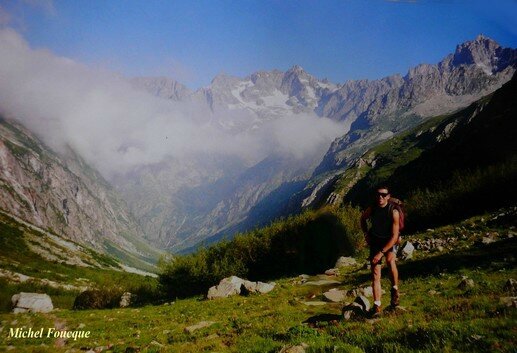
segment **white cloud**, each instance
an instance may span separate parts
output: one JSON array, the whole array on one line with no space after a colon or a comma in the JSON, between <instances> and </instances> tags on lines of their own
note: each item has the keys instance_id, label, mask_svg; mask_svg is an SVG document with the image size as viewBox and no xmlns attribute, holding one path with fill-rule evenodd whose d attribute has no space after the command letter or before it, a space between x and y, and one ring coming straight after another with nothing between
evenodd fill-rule
<instances>
[{"instance_id":1,"label":"white cloud","mask_svg":"<svg viewBox=\"0 0 517 353\"><path fill-rule=\"evenodd\" d=\"M198 153L214 153L235 155L249 161L261 159L270 153L290 154L298 158L324 153L333 138L343 133L344 128L329 120L310 115L293 115L265 124L255 133L228 133L209 123L210 119L205 111L196 106L177 103L157 98L135 89L124 79L112 73L91 68L63 57L59 57L48 51L32 49L18 33L10 29L2 29L0 33L0 112L9 117L17 119L40 136L49 145L55 149L70 145L108 177L114 173L127 171L137 166L159 162L167 156L179 158Z\"/></svg>"}]
</instances>

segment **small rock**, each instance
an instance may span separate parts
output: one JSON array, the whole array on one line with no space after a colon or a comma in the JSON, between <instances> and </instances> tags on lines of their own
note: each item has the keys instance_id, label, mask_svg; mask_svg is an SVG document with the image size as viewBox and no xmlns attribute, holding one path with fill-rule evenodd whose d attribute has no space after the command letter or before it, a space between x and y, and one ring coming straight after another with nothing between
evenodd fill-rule
<instances>
[{"instance_id":1,"label":"small rock","mask_svg":"<svg viewBox=\"0 0 517 353\"><path fill-rule=\"evenodd\" d=\"M481 243L485 245L495 242L495 239L491 237L483 237L481 241Z\"/></svg>"},{"instance_id":2,"label":"small rock","mask_svg":"<svg viewBox=\"0 0 517 353\"><path fill-rule=\"evenodd\" d=\"M441 293L435 290L429 290L428 293L430 295L436 295Z\"/></svg>"},{"instance_id":3,"label":"small rock","mask_svg":"<svg viewBox=\"0 0 517 353\"><path fill-rule=\"evenodd\" d=\"M331 289L330 291L323 293L323 296L328 300L332 302L341 302L345 300L346 296L346 291L337 289Z\"/></svg>"},{"instance_id":4,"label":"small rock","mask_svg":"<svg viewBox=\"0 0 517 353\"><path fill-rule=\"evenodd\" d=\"M357 262L354 257L347 257L341 256L343 257L338 258L337 262L336 260L335 268L345 267L350 266L354 266L358 263Z\"/></svg>"},{"instance_id":5,"label":"small rock","mask_svg":"<svg viewBox=\"0 0 517 353\"><path fill-rule=\"evenodd\" d=\"M150 342L150 344L158 347L164 347L164 345L154 340Z\"/></svg>"},{"instance_id":6,"label":"small rock","mask_svg":"<svg viewBox=\"0 0 517 353\"><path fill-rule=\"evenodd\" d=\"M401 258L405 260L410 259L414 256L413 255L415 249L412 243L408 241L406 241L399 251L399 254Z\"/></svg>"},{"instance_id":7,"label":"small rock","mask_svg":"<svg viewBox=\"0 0 517 353\"><path fill-rule=\"evenodd\" d=\"M119 307L123 308L128 307L133 303L136 296L129 292L124 292L121 297L119 304Z\"/></svg>"},{"instance_id":8,"label":"small rock","mask_svg":"<svg viewBox=\"0 0 517 353\"><path fill-rule=\"evenodd\" d=\"M439 245L436 247L437 251L441 252L445 251L444 250L443 246Z\"/></svg>"},{"instance_id":9,"label":"small rock","mask_svg":"<svg viewBox=\"0 0 517 353\"><path fill-rule=\"evenodd\" d=\"M337 268L333 268L333 269L326 270L325 273L326 275L331 276L335 276L339 275L339 270Z\"/></svg>"},{"instance_id":10,"label":"small rock","mask_svg":"<svg viewBox=\"0 0 517 353\"><path fill-rule=\"evenodd\" d=\"M499 301L500 303L501 304L507 307L510 307L517 308L517 297L501 297Z\"/></svg>"},{"instance_id":11,"label":"small rock","mask_svg":"<svg viewBox=\"0 0 517 353\"><path fill-rule=\"evenodd\" d=\"M463 290L469 288L473 288L475 284L473 280L468 278L465 278L459 283L458 288Z\"/></svg>"},{"instance_id":12,"label":"small rock","mask_svg":"<svg viewBox=\"0 0 517 353\"><path fill-rule=\"evenodd\" d=\"M337 285L341 284L341 282L333 280L318 280L316 281L309 281L304 283L303 285L324 286L327 285Z\"/></svg>"},{"instance_id":13,"label":"small rock","mask_svg":"<svg viewBox=\"0 0 517 353\"><path fill-rule=\"evenodd\" d=\"M184 332L191 334L197 330L208 327L216 323L212 321L203 321L191 326L186 327L184 330Z\"/></svg>"}]
</instances>

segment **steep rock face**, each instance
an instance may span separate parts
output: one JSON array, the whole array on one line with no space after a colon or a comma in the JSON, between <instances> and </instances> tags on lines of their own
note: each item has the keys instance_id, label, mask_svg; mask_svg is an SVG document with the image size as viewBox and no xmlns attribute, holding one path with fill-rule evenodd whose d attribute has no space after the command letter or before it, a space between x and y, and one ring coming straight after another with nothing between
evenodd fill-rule
<instances>
[{"instance_id":1,"label":"steep rock face","mask_svg":"<svg viewBox=\"0 0 517 353\"><path fill-rule=\"evenodd\" d=\"M415 125L425 117L447 113L467 105L499 88L513 76L517 66L517 49L503 48L490 39L480 35L476 39L457 46L455 53L449 55L436 65L423 64L410 69L405 77L394 76L378 81L371 81L361 84L353 82L361 88L348 91L343 87L332 95L341 95L342 99L330 97L327 106L322 107L323 111L329 112L333 119L353 121L350 132L335 140L320 165L316 170L315 175L345 167L359 157L368 147L389 137L394 133ZM346 109L332 110L332 102L345 101ZM349 92L362 92L358 97Z\"/></svg>"},{"instance_id":2,"label":"steep rock face","mask_svg":"<svg viewBox=\"0 0 517 353\"><path fill-rule=\"evenodd\" d=\"M69 148L59 156L47 148L34 136L19 124L0 118L0 209L25 221L106 253L108 246L113 246L129 253L149 257L150 253L145 253L145 246L134 242L141 234L140 228L128 211L125 204L98 172L92 169L77 155Z\"/></svg>"},{"instance_id":3,"label":"steep rock face","mask_svg":"<svg viewBox=\"0 0 517 353\"><path fill-rule=\"evenodd\" d=\"M204 223L208 221L205 217L233 187L233 179L229 177L238 173L245 168L240 161L219 156L206 156L186 159L181 161L171 158L165 160L158 164L141 167L130 174L117 176L113 181L120 194L124 196L130 206L131 211L144 227L146 236L152 243L168 248L175 244L183 241L188 236L202 228Z\"/></svg>"}]
</instances>

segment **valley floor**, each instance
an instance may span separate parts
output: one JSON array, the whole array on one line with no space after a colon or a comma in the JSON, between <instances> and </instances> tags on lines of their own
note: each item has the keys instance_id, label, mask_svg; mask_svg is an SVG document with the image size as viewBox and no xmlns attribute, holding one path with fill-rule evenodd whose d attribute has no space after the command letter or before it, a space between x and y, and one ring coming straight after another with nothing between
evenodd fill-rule
<instances>
[{"instance_id":1,"label":"valley floor","mask_svg":"<svg viewBox=\"0 0 517 353\"><path fill-rule=\"evenodd\" d=\"M340 313L344 303L323 302L322 293L332 288L348 290L370 286L369 273L362 263L354 267L342 268L338 276L316 276L312 279L338 280L341 284L321 286L302 284L299 277L279 279L274 290L266 295L239 296L209 301L202 298L179 300L161 305L122 309L73 311L69 310L55 310L48 314L0 314L0 350L19 352L224 352L467 352L515 352L517 329L516 289L505 286L509 278L517 279L516 261L517 247L515 220L496 215L473 218L457 224L431 230L408 237L412 243L432 244L434 239L449 239L438 246L416 249L412 259L399 262L401 281L401 310L390 312L386 310L379 319L360 318L348 321L342 320ZM9 337L11 328L38 329L44 328L45 334L49 328L90 332L90 337L77 339L43 338L26 339ZM383 272L383 289L389 294L388 274ZM465 277L473 280L473 286L458 287ZM190 333L185 328L200 323L207 325ZM389 302L389 295L382 298L385 303ZM346 301L351 302L355 297L349 296Z\"/></svg>"}]
</instances>

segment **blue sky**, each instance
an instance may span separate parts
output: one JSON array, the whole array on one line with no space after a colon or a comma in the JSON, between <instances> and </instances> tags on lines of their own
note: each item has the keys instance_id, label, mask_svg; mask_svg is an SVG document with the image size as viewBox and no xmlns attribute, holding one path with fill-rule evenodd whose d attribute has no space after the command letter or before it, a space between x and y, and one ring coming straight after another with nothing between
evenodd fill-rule
<instances>
[{"instance_id":1,"label":"blue sky","mask_svg":"<svg viewBox=\"0 0 517 353\"><path fill-rule=\"evenodd\" d=\"M298 64L318 78L327 77L331 82L340 83L350 79L374 79L397 73L405 74L409 68L420 63L435 63L454 50L455 46L482 33L498 41L502 46L517 47L517 0L479 1L466 0L416 1L344 1L194 1L160 1L70 0L66 1L36 0L0 1L0 25L14 28L35 48L43 48L86 64L119 72L127 76L170 76L194 89L208 84L214 76L221 72L242 77L259 70L286 69Z\"/></svg>"}]
</instances>

